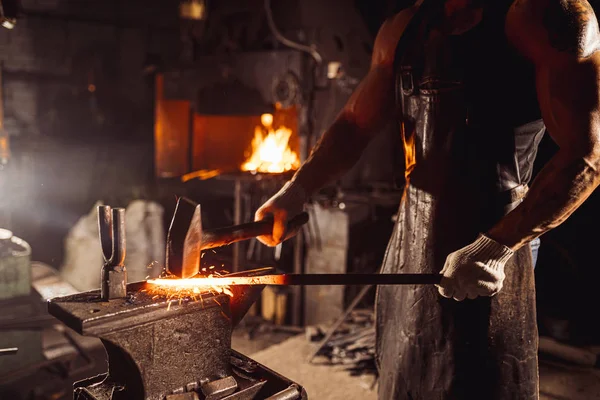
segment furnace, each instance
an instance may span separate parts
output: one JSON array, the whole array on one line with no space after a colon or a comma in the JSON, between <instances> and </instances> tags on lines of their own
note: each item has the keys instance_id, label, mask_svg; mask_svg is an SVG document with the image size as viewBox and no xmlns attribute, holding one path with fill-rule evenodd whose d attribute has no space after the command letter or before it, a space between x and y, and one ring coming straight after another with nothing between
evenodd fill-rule
<instances>
[{"instance_id":1,"label":"furnace","mask_svg":"<svg viewBox=\"0 0 600 400\"><path fill-rule=\"evenodd\" d=\"M227 58L212 56L203 57L191 65L172 67L156 77L155 120L155 155L156 175L161 178L178 177L199 171L216 171L220 174L229 174L241 171L268 173L280 173L297 169L302 158L300 132L306 129L306 107L299 78L302 73L302 59L300 53L288 51L241 53Z\"/></svg>"}]
</instances>

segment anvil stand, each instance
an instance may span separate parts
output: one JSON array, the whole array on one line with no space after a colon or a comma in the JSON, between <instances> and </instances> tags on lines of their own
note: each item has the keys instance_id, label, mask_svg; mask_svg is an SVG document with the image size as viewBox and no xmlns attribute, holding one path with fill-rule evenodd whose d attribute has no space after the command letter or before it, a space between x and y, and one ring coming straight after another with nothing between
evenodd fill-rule
<instances>
[{"instance_id":1,"label":"anvil stand","mask_svg":"<svg viewBox=\"0 0 600 400\"><path fill-rule=\"evenodd\" d=\"M124 223L122 210L113 210L113 217L118 215L117 221L106 216L110 214L106 208L99 210L99 223L106 264L102 276L112 282L103 282L102 289L49 300L48 312L81 335L99 337L107 352L109 368L107 373L74 383L74 400L209 400L260 399L281 400L308 399L307 394L301 386L231 349L231 335L234 328L260 294L263 287L232 286L233 297L219 293L205 293L196 299L188 298L173 300L153 294L145 281L127 284L125 267L119 264L124 258Z\"/></svg>"}]
</instances>

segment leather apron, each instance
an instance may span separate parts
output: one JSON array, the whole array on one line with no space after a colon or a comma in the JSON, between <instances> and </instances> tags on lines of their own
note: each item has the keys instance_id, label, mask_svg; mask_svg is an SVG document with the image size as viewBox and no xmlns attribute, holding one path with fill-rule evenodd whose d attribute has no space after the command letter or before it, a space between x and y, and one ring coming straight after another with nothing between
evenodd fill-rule
<instances>
[{"instance_id":1,"label":"leather apron","mask_svg":"<svg viewBox=\"0 0 600 400\"><path fill-rule=\"evenodd\" d=\"M458 36L444 34L435 28L438 12L434 7L422 8L401 39L396 56L396 100L405 155L406 184L395 227L382 266L382 273L440 273L448 254L470 243L518 205L525 195L537 147L545 130L536 100L533 70L507 43L504 33L504 20L510 1L495 0L493 8L486 8L481 22L469 31ZM435 286L379 286L377 296L377 361L379 369L379 398L383 400L452 400L538 399L537 333L534 279L530 249L525 245L505 266L506 277L502 291L498 295L459 302L441 297Z\"/></svg>"}]
</instances>

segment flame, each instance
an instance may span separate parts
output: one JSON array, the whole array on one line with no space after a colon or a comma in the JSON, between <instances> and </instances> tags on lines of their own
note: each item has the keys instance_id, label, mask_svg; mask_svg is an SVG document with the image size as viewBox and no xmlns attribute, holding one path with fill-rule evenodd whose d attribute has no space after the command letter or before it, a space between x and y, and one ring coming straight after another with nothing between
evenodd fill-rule
<instances>
[{"instance_id":1,"label":"flame","mask_svg":"<svg viewBox=\"0 0 600 400\"><path fill-rule=\"evenodd\" d=\"M275 131L273 127L273 114L265 114L261 115L261 126L256 126L254 136L252 143L252 154L240 168L245 171L273 173L281 173L286 171L298 169L300 165L298 155L290 149L289 142L292 132L289 128L282 126Z\"/></svg>"},{"instance_id":2,"label":"flame","mask_svg":"<svg viewBox=\"0 0 600 400\"><path fill-rule=\"evenodd\" d=\"M414 124L403 122L402 127L402 134L404 143L405 165L405 177L408 181L410 175L414 169L416 162L416 155L415 132L414 133L415 128Z\"/></svg>"}]
</instances>

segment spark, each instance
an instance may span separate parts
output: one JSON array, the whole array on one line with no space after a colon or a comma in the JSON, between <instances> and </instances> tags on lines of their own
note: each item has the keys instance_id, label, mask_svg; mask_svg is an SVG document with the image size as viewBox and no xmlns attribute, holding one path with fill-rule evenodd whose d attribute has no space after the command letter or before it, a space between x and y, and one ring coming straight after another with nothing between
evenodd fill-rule
<instances>
[{"instance_id":1,"label":"spark","mask_svg":"<svg viewBox=\"0 0 600 400\"><path fill-rule=\"evenodd\" d=\"M222 272L216 271L211 271L212 273L206 276L200 276L193 278L183 279L170 275L164 275L160 278L147 280L148 285L147 290L150 295L154 295L153 300L160 297L166 298L168 302L167 309L170 310L172 301L177 301L180 306L184 300L199 301L204 305L204 301L203 294L226 294L233 298L233 293L225 282L219 281L223 277ZM217 300L213 298L216 303L221 305Z\"/></svg>"},{"instance_id":2,"label":"spark","mask_svg":"<svg viewBox=\"0 0 600 400\"><path fill-rule=\"evenodd\" d=\"M230 320L230 318L222 311L224 310L221 310L221 314L225 319Z\"/></svg>"},{"instance_id":3,"label":"spark","mask_svg":"<svg viewBox=\"0 0 600 400\"><path fill-rule=\"evenodd\" d=\"M149 269L153 268L154 265L159 263L157 261L153 261L149 263L146 268Z\"/></svg>"}]
</instances>

